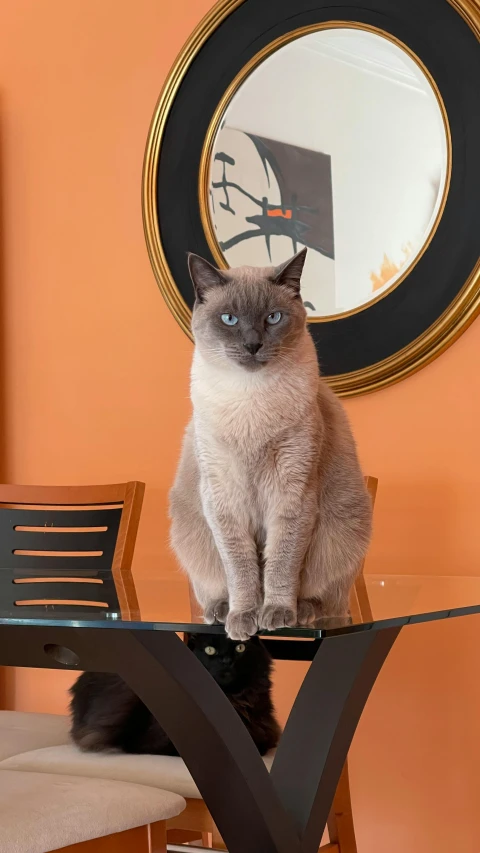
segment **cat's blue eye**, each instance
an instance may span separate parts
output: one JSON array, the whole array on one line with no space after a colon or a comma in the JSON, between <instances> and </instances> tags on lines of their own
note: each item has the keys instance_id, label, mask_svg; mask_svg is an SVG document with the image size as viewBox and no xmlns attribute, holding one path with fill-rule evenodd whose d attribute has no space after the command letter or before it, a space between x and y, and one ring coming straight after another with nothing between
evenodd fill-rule
<instances>
[{"instance_id":1,"label":"cat's blue eye","mask_svg":"<svg viewBox=\"0 0 480 853\"><path fill-rule=\"evenodd\" d=\"M274 325L278 324L282 317L282 313L278 311L269 314L267 318L267 323L271 325Z\"/></svg>"},{"instance_id":2,"label":"cat's blue eye","mask_svg":"<svg viewBox=\"0 0 480 853\"><path fill-rule=\"evenodd\" d=\"M233 326L237 324L238 322L238 317L232 314L226 313L221 315L221 319L224 324L228 326Z\"/></svg>"},{"instance_id":3,"label":"cat's blue eye","mask_svg":"<svg viewBox=\"0 0 480 853\"><path fill-rule=\"evenodd\" d=\"M216 650L215 647L211 646L207 646L206 648L205 646L205 653L209 656L213 656L216 654Z\"/></svg>"},{"instance_id":4,"label":"cat's blue eye","mask_svg":"<svg viewBox=\"0 0 480 853\"><path fill-rule=\"evenodd\" d=\"M241 643L235 647L235 651L238 653L242 653L244 652L246 648L245 644Z\"/></svg>"}]
</instances>

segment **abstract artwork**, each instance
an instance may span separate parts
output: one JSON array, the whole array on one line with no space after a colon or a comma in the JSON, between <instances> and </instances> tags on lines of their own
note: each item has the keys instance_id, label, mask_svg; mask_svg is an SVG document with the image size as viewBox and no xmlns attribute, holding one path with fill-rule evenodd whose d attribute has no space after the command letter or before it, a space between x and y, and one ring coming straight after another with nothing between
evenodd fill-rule
<instances>
[{"instance_id":1,"label":"abstract artwork","mask_svg":"<svg viewBox=\"0 0 480 853\"><path fill-rule=\"evenodd\" d=\"M228 166L236 166L235 159L225 151L217 151L215 159L223 164L223 172L221 181L212 181L212 190L223 189L226 200L219 204L235 216L236 212L231 202L230 191L235 190L249 198L259 209L259 214L247 217L245 221L257 227L241 231L230 239L219 244L224 251L244 240L263 236L270 256L270 243L272 235L286 235L292 240L292 253L297 253L300 244L317 251L329 258L334 259L333 206L330 157L325 154L285 143L247 134L254 144L268 180L269 170L273 173L279 186L281 199L280 204L270 202L268 197L256 198L243 187L228 178Z\"/></svg>"},{"instance_id":2,"label":"abstract artwork","mask_svg":"<svg viewBox=\"0 0 480 853\"><path fill-rule=\"evenodd\" d=\"M249 241L261 241L266 252L261 259L257 248L248 251L252 263L262 262L275 265L305 246L331 262L333 277L334 239L331 159L329 155L276 140L223 127L216 146L210 185L210 203L219 247L228 260L232 249ZM315 305L306 297L305 302L308 311L315 312ZM250 141L249 145L239 145L239 135ZM259 180L259 170L264 180Z\"/></svg>"}]
</instances>

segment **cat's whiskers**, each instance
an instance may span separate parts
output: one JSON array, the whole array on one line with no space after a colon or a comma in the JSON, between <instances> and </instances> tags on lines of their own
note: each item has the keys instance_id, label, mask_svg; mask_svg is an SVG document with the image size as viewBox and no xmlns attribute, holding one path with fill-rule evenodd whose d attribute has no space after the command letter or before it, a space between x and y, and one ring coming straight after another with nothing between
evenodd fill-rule
<instances>
[{"instance_id":1,"label":"cat's whiskers","mask_svg":"<svg viewBox=\"0 0 480 853\"><path fill-rule=\"evenodd\" d=\"M203 351L203 355L210 364L219 363L225 360L225 350L221 348L214 349L212 348L208 348Z\"/></svg>"},{"instance_id":2,"label":"cat's whiskers","mask_svg":"<svg viewBox=\"0 0 480 853\"><path fill-rule=\"evenodd\" d=\"M203 355L206 361L212 366L219 366L227 368L229 364L233 362L238 367L245 370L246 366L242 361L242 354L235 348L213 348L211 347L203 350ZM284 368L290 368L295 360L290 350L285 349L273 353L265 359L259 358L256 362L252 362L261 368L273 370L277 367Z\"/></svg>"}]
</instances>

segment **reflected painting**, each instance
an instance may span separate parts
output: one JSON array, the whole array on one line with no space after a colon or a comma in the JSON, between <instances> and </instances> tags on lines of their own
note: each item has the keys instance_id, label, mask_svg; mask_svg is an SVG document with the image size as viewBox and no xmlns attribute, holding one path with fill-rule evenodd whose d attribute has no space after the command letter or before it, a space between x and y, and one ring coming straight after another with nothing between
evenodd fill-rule
<instances>
[{"instance_id":1,"label":"reflected painting","mask_svg":"<svg viewBox=\"0 0 480 853\"><path fill-rule=\"evenodd\" d=\"M224 112L214 143L210 165L209 188L210 223L218 249L229 266L279 264L304 246L310 248L304 273L303 296L310 320L330 319L361 310L388 293L400 281L427 244L443 199L447 170L447 143L440 105L427 77L418 63L392 41L374 33L347 28L322 30L290 41L259 64L244 81Z\"/></svg>"},{"instance_id":2,"label":"reflected painting","mask_svg":"<svg viewBox=\"0 0 480 853\"><path fill-rule=\"evenodd\" d=\"M287 237L291 242L291 254L295 254L303 245L334 261L333 207L330 157L326 154L250 134L241 134L249 139L252 145L240 143L240 162L232 154L236 147L236 137L243 132L226 130L221 136L229 150L215 152L215 164L221 164L222 172L219 180L212 179L210 191L212 210L215 211L216 191L224 191L224 200L217 202L224 211L235 218L229 221L226 216L223 225L226 232L229 228L234 232L230 238L224 233L224 239L218 239L223 254L246 240L263 238L269 261L272 264L272 237ZM266 186L259 187L266 193L260 198L248 191L247 186L253 184L251 177L260 166L264 173ZM306 301L307 310L315 312L316 308L311 302ZM247 207L251 207L251 214L247 214ZM214 227L218 230L217 217ZM252 227L244 229L245 223Z\"/></svg>"}]
</instances>

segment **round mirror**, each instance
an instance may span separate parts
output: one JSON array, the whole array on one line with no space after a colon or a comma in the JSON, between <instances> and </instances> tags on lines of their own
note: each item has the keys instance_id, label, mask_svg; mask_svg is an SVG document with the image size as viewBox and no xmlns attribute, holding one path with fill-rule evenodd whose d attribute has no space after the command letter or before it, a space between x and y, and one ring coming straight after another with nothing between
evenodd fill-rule
<instances>
[{"instance_id":1,"label":"round mirror","mask_svg":"<svg viewBox=\"0 0 480 853\"><path fill-rule=\"evenodd\" d=\"M480 88L479 15L476 3L453 4L437 0L375 0L346 7L341 0L218 0L183 47L162 90L148 135L143 175L143 214L148 251L159 287L176 320L189 337L195 296L185 255L191 251L220 266L280 264L305 246L309 249L301 287L323 376L339 395L366 394L401 380L427 365L451 345L480 312L480 276L478 210L480 180L478 92Z\"/></svg>"},{"instance_id":2,"label":"round mirror","mask_svg":"<svg viewBox=\"0 0 480 853\"><path fill-rule=\"evenodd\" d=\"M429 75L416 58L391 38L358 27L329 27L288 39L250 68L235 82L212 122L204 187L203 221L211 252L221 266L280 264L305 245L309 248L302 283L302 295L311 321L331 320L361 311L397 286L427 248L443 209L449 180L449 138L443 107Z\"/></svg>"}]
</instances>

